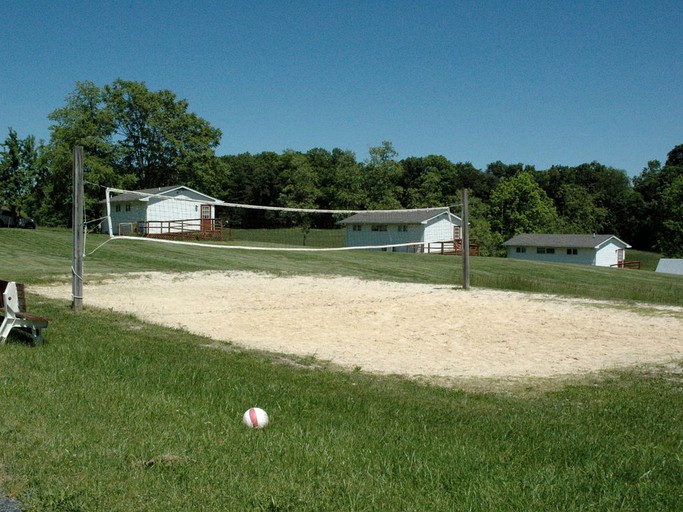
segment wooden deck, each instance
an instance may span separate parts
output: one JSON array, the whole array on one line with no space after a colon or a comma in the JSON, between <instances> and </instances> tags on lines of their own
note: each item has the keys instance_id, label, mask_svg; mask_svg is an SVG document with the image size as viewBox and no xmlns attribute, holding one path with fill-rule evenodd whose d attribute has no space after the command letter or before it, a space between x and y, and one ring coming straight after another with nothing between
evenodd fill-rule
<instances>
[{"instance_id":1,"label":"wooden deck","mask_svg":"<svg viewBox=\"0 0 683 512\"><path fill-rule=\"evenodd\" d=\"M427 254L456 255L463 255L463 246L462 239L454 239L456 240L445 242L436 242L426 243L414 246L415 252ZM479 246L477 240L471 240L469 246L469 256L480 256Z\"/></svg>"},{"instance_id":2,"label":"wooden deck","mask_svg":"<svg viewBox=\"0 0 683 512\"><path fill-rule=\"evenodd\" d=\"M164 221L151 221L139 222L137 227L139 234L148 238L175 240L218 240L223 238L223 219L187 219Z\"/></svg>"},{"instance_id":3,"label":"wooden deck","mask_svg":"<svg viewBox=\"0 0 683 512\"><path fill-rule=\"evenodd\" d=\"M641 262L637 260L620 260L617 264L609 265L612 267L623 268L640 269L641 265Z\"/></svg>"}]
</instances>

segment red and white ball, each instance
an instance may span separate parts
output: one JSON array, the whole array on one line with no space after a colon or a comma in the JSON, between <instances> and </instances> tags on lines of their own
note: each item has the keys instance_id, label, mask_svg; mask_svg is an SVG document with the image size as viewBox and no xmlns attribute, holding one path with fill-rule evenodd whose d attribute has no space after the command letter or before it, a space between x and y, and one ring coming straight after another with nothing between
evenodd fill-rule
<instances>
[{"instance_id":1,"label":"red and white ball","mask_svg":"<svg viewBox=\"0 0 683 512\"><path fill-rule=\"evenodd\" d=\"M265 410L257 407L252 407L245 412L243 416L243 421L244 425L250 428L256 429L260 429L264 428L268 425L269 421L269 417Z\"/></svg>"}]
</instances>

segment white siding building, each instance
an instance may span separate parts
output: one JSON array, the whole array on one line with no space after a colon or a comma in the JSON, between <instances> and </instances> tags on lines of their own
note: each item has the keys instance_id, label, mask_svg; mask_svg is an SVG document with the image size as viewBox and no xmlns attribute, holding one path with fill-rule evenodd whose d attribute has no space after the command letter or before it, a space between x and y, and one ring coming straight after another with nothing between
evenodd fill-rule
<instances>
[{"instance_id":1,"label":"white siding building","mask_svg":"<svg viewBox=\"0 0 683 512\"><path fill-rule=\"evenodd\" d=\"M112 197L110 205L111 226L113 234L118 235L137 233L144 235L157 235L165 233L173 233L193 231L209 231L212 227L212 222L215 217L215 204L219 200L184 186L154 188L125 193ZM105 223L105 230L109 228Z\"/></svg>"},{"instance_id":2,"label":"white siding building","mask_svg":"<svg viewBox=\"0 0 683 512\"><path fill-rule=\"evenodd\" d=\"M506 249L508 258L535 261L582 264L607 267L616 266L625 261L625 249L632 247L613 235L541 234L519 234L502 244Z\"/></svg>"},{"instance_id":3,"label":"white siding building","mask_svg":"<svg viewBox=\"0 0 683 512\"><path fill-rule=\"evenodd\" d=\"M378 212L360 212L339 222L346 227L346 246L353 247L393 246L388 250L408 252L414 252L416 246L407 244L426 244L443 242L452 243L456 238L460 238L460 231L461 219L451 213L447 207L415 210L405 210Z\"/></svg>"}]
</instances>

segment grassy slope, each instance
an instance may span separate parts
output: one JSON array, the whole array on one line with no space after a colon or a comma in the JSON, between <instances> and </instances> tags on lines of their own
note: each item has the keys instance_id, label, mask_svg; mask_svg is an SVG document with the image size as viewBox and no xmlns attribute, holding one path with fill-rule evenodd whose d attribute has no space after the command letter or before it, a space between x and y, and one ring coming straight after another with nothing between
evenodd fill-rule
<instances>
[{"instance_id":1,"label":"grassy slope","mask_svg":"<svg viewBox=\"0 0 683 512\"><path fill-rule=\"evenodd\" d=\"M85 259L86 276L94 274L152 270L165 271L188 271L210 269L264 271L278 273L338 274L365 278L461 285L461 258L361 251L317 253L198 249L174 245L127 241L108 242ZM650 302L664 304L683 305L683 277L659 274L644 270L598 268L579 265L545 264L496 258L471 258L471 286L545 293L554 293L598 299ZM71 236L67 230L39 230L35 232L0 230L0 257L16 281L38 282L58 278L70 278L71 252ZM88 235L87 252L91 251L108 239L101 235Z\"/></svg>"},{"instance_id":2,"label":"grassy slope","mask_svg":"<svg viewBox=\"0 0 683 512\"><path fill-rule=\"evenodd\" d=\"M74 315L65 303L28 295L34 311L54 318L47 333L48 344L37 348L15 341L0 348L0 466L8 474L3 488L21 499L26 510L60 511L309 510L681 510L683 503L679 482L683 470L680 396L683 385L680 363L677 373L647 370L604 374L600 379L551 384L529 382L501 393L438 388L394 378L335 371L316 361L294 361L226 346L224 351L206 347L212 342L180 331L149 326L133 318L95 309ZM86 260L87 271L239 269L342 274L442 283L458 282L458 259L360 253L315 255L213 251L190 257L186 250L174 247L141 249L139 244L109 244ZM614 289L607 279L620 280L620 288L658 287L666 282L652 272L592 270L529 265L480 258L474 261L473 283L501 283L511 288L572 286L562 281L596 283L605 295ZM0 230L0 253L3 276L31 283L69 276L70 239L64 231L27 232ZM252 404L264 407L271 415L271 426L264 431L250 432L241 425L241 413ZM670 302L665 296L649 292L659 302ZM523 270L525 279L512 277Z\"/></svg>"}]
</instances>

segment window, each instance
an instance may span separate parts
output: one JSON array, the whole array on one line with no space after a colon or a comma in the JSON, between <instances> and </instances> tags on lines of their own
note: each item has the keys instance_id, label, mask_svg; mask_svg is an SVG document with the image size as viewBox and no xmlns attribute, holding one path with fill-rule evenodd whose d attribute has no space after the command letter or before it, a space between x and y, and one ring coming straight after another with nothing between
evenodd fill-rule
<instances>
[{"instance_id":1,"label":"window","mask_svg":"<svg viewBox=\"0 0 683 512\"><path fill-rule=\"evenodd\" d=\"M115 211L118 212L122 211L121 210L121 205L119 204L118 203L115 207Z\"/></svg>"},{"instance_id":2,"label":"window","mask_svg":"<svg viewBox=\"0 0 683 512\"><path fill-rule=\"evenodd\" d=\"M398 227L398 231L401 232L407 232L408 230L408 226L406 225L399 225Z\"/></svg>"},{"instance_id":3,"label":"window","mask_svg":"<svg viewBox=\"0 0 683 512\"><path fill-rule=\"evenodd\" d=\"M372 231L378 232L379 231L386 232L387 230L387 225L372 225Z\"/></svg>"},{"instance_id":4,"label":"window","mask_svg":"<svg viewBox=\"0 0 683 512\"><path fill-rule=\"evenodd\" d=\"M543 247L538 247L536 252L538 253L536 254L544 254L546 253L546 249Z\"/></svg>"},{"instance_id":5,"label":"window","mask_svg":"<svg viewBox=\"0 0 683 512\"><path fill-rule=\"evenodd\" d=\"M362 226L357 224L355 224L352 226L352 230L355 231L359 232L362 231Z\"/></svg>"},{"instance_id":6,"label":"window","mask_svg":"<svg viewBox=\"0 0 683 512\"><path fill-rule=\"evenodd\" d=\"M516 252L519 253L526 253L526 247L516 247Z\"/></svg>"},{"instance_id":7,"label":"window","mask_svg":"<svg viewBox=\"0 0 683 512\"><path fill-rule=\"evenodd\" d=\"M566 251L567 255L577 255L578 253L577 249L575 248L568 248Z\"/></svg>"},{"instance_id":8,"label":"window","mask_svg":"<svg viewBox=\"0 0 683 512\"><path fill-rule=\"evenodd\" d=\"M126 203L125 207L125 211L128 212L132 211L131 210L131 205L130 203Z\"/></svg>"},{"instance_id":9,"label":"window","mask_svg":"<svg viewBox=\"0 0 683 512\"><path fill-rule=\"evenodd\" d=\"M546 248L546 254L555 254L555 248Z\"/></svg>"}]
</instances>

